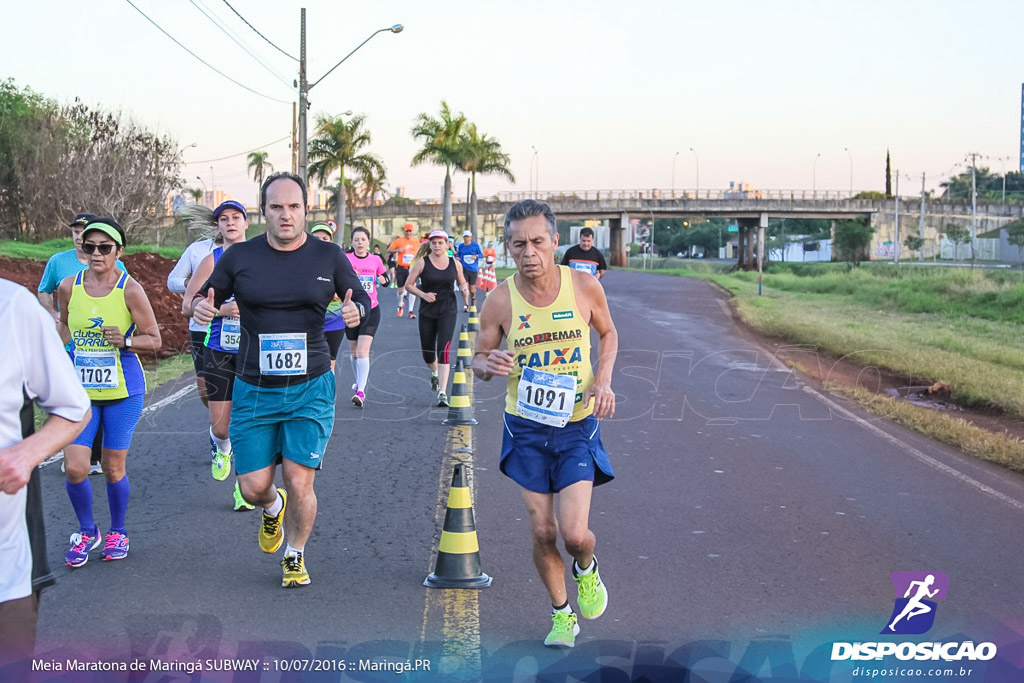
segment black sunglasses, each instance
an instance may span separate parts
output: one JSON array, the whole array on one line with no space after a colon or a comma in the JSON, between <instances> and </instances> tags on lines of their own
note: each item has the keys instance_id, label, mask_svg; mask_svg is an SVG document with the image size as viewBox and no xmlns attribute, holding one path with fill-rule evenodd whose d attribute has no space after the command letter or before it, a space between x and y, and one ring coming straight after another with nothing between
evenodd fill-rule
<instances>
[{"instance_id":1,"label":"black sunglasses","mask_svg":"<svg viewBox=\"0 0 1024 683\"><path fill-rule=\"evenodd\" d=\"M86 254L92 254L98 250L101 255L109 255L115 247L116 245L109 243L105 244L83 243L82 248Z\"/></svg>"}]
</instances>

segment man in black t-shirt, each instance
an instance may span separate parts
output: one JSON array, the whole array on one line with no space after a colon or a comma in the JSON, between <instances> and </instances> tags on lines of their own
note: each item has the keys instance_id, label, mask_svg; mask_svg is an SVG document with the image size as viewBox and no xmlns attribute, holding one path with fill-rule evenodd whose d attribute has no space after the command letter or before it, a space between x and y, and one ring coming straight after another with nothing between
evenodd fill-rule
<instances>
[{"instance_id":1,"label":"man in black t-shirt","mask_svg":"<svg viewBox=\"0 0 1024 683\"><path fill-rule=\"evenodd\" d=\"M590 227L584 227L580 232L580 241L579 245L571 247L564 254L561 264L572 268L576 270L589 273L601 280L607 270L607 265L603 255L599 250L593 247L594 233Z\"/></svg>"},{"instance_id":2,"label":"man in black t-shirt","mask_svg":"<svg viewBox=\"0 0 1024 683\"><path fill-rule=\"evenodd\" d=\"M238 305L241 329L229 435L234 445L237 478L245 501L264 508L259 536L261 550L274 554L284 541L284 512L288 507L287 545L282 563L284 587L310 584L304 561L305 544L310 535L318 507L313 489L315 471L321 467L335 417L335 376L330 370L330 355L323 327L326 308L336 294L344 299L342 314L347 326L358 326L370 307L370 300L340 246L313 238L305 232L307 192L301 177L288 173L277 173L268 178L261 189L261 207L267 222L267 232L225 251L194 304L195 320L205 323L213 319L223 301L233 295ZM273 487L277 462L281 463L285 488Z\"/></svg>"}]
</instances>

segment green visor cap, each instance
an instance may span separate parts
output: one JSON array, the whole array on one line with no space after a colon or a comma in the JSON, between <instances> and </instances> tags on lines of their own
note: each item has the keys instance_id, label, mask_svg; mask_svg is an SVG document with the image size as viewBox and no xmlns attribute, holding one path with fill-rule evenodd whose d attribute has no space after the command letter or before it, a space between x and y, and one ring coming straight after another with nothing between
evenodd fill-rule
<instances>
[{"instance_id":1,"label":"green visor cap","mask_svg":"<svg viewBox=\"0 0 1024 683\"><path fill-rule=\"evenodd\" d=\"M91 222L86 227L82 235L83 240L89 232L95 231L99 231L110 237L118 246L123 246L123 240L118 230L112 226L102 222Z\"/></svg>"}]
</instances>

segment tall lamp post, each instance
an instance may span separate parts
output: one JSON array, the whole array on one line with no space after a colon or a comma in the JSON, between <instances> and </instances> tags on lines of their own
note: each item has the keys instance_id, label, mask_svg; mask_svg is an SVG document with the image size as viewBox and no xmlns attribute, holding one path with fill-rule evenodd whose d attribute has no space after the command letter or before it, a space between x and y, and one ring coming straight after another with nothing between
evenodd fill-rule
<instances>
[{"instance_id":1,"label":"tall lamp post","mask_svg":"<svg viewBox=\"0 0 1024 683\"><path fill-rule=\"evenodd\" d=\"M681 152L676 151L673 157L672 164L672 187L671 185L672 196L673 200L675 197L675 181L676 177L675 173L676 165L676 161Z\"/></svg>"},{"instance_id":2,"label":"tall lamp post","mask_svg":"<svg viewBox=\"0 0 1024 683\"><path fill-rule=\"evenodd\" d=\"M531 145L531 148L534 153L531 159L531 193L536 197L539 193L539 153L535 146ZM534 166L536 163L536 171L534 174Z\"/></svg>"},{"instance_id":3,"label":"tall lamp post","mask_svg":"<svg viewBox=\"0 0 1024 683\"><path fill-rule=\"evenodd\" d=\"M204 202L206 196L208 192L205 182L201 177L202 176L197 175L195 179L199 180L203 187L204 198Z\"/></svg>"},{"instance_id":4,"label":"tall lamp post","mask_svg":"<svg viewBox=\"0 0 1024 683\"><path fill-rule=\"evenodd\" d=\"M853 165L852 154L848 148L849 147L844 147L844 151L846 151L848 155L849 159L849 190L850 198L853 199Z\"/></svg>"},{"instance_id":5,"label":"tall lamp post","mask_svg":"<svg viewBox=\"0 0 1024 683\"><path fill-rule=\"evenodd\" d=\"M689 151L693 153L695 158L696 182L696 195L695 199L699 197L699 191L700 187L699 178L699 157L696 151L693 147L689 147Z\"/></svg>"},{"instance_id":6,"label":"tall lamp post","mask_svg":"<svg viewBox=\"0 0 1024 683\"><path fill-rule=\"evenodd\" d=\"M318 79L312 83L307 83L306 46L306 23L305 8L301 8L300 13L301 22L300 31L299 114L298 128L299 142L297 168L298 174L305 182L307 178L307 114L309 106L308 92L370 40L378 34L382 32L401 33L404 29L403 25L399 24L377 30L373 33L332 67Z\"/></svg>"},{"instance_id":7,"label":"tall lamp post","mask_svg":"<svg viewBox=\"0 0 1024 683\"><path fill-rule=\"evenodd\" d=\"M815 157L812 166L812 191L814 195L814 198L816 198L816 166L818 159L823 155L819 152Z\"/></svg>"}]
</instances>

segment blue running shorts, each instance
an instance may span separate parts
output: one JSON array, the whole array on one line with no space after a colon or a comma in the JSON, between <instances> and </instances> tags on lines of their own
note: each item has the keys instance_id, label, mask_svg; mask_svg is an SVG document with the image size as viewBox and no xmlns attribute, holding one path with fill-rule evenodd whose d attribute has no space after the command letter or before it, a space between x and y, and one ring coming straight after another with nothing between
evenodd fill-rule
<instances>
[{"instance_id":1,"label":"blue running shorts","mask_svg":"<svg viewBox=\"0 0 1024 683\"><path fill-rule=\"evenodd\" d=\"M332 432L335 415L335 393L336 375L329 371L304 383L286 387L259 387L236 378L234 383L230 433L235 459L236 474L244 474L262 469L279 462L283 458L313 469L321 469L327 444Z\"/></svg>"},{"instance_id":2,"label":"blue running shorts","mask_svg":"<svg viewBox=\"0 0 1024 683\"><path fill-rule=\"evenodd\" d=\"M538 493L555 493L579 481L591 481L597 486L611 481L615 476L600 437L600 421L591 416L559 428L544 425L504 412L503 437L500 464L501 471L522 487Z\"/></svg>"},{"instance_id":3,"label":"blue running shorts","mask_svg":"<svg viewBox=\"0 0 1024 683\"><path fill-rule=\"evenodd\" d=\"M102 422L102 448L112 450L128 450L143 409L144 394L137 394L126 398L112 401L92 401L92 414L90 422L73 442L76 445L92 447L98 430Z\"/></svg>"}]
</instances>

